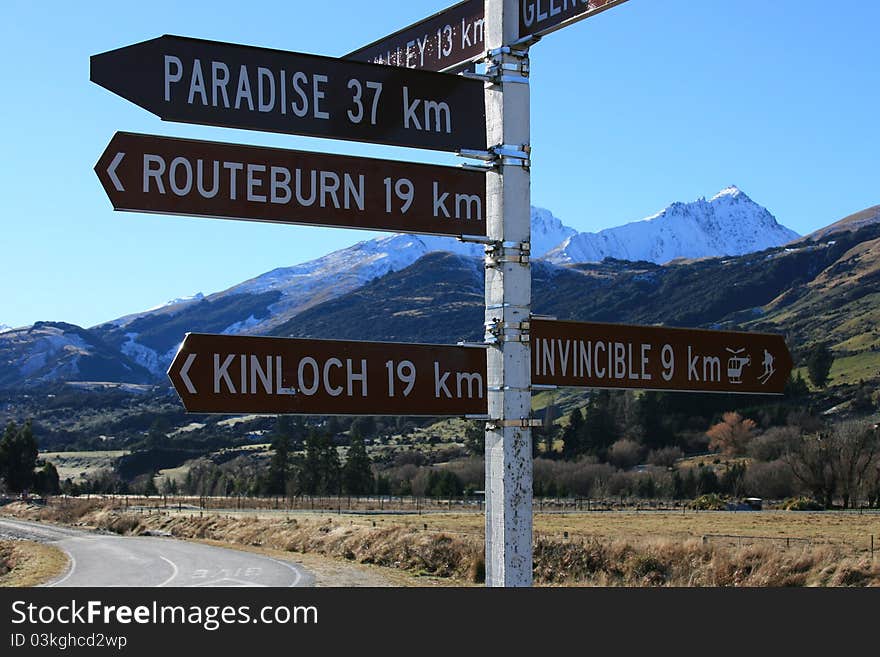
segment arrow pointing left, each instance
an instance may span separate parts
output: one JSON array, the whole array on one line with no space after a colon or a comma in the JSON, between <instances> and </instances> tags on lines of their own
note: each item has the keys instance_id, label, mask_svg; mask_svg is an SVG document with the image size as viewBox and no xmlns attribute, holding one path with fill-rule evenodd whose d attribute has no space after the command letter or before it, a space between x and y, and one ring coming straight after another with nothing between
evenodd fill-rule
<instances>
[{"instance_id":1,"label":"arrow pointing left","mask_svg":"<svg viewBox=\"0 0 880 657\"><path fill-rule=\"evenodd\" d=\"M107 173L112 183L118 192L124 192L125 190L120 180L116 174L116 170L125 156L125 152L118 152L113 159L107 169Z\"/></svg>"},{"instance_id":2,"label":"arrow pointing left","mask_svg":"<svg viewBox=\"0 0 880 657\"><path fill-rule=\"evenodd\" d=\"M189 370L198 355L193 353L188 355L183 365L180 370L179 375L187 390L191 394L197 394L197 391L188 375Z\"/></svg>"}]
</instances>

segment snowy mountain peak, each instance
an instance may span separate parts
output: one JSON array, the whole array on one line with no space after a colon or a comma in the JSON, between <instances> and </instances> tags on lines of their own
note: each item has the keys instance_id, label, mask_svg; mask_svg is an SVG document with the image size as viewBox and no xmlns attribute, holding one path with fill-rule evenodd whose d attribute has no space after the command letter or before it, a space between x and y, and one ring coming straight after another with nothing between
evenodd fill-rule
<instances>
[{"instance_id":1,"label":"snowy mountain peak","mask_svg":"<svg viewBox=\"0 0 880 657\"><path fill-rule=\"evenodd\" d=\"M725 197L734 198L743 198L747 200L751 200L744 192L735 185L730 185L717 193L711 200L712 202Z\"/></svg>"},{"instance_id":2,"label":"snowy mountain peak","mask_svg":"<svg viewBox=\"0 0 880 657\"><path fill-rule=\"evenodd\" d=\"M711 256L740 255L787 243L799 235L779 224L769 211L752 200L735 185L722 190L708 201L704 197L689 203L675 202L660 212L645 219L595 233L581 233L571 237L547 254L546 259L557 264L600 261L607 257L633 261L643 260L661 264L677 258L694 258Z\"/></svg>"}]
</instances>

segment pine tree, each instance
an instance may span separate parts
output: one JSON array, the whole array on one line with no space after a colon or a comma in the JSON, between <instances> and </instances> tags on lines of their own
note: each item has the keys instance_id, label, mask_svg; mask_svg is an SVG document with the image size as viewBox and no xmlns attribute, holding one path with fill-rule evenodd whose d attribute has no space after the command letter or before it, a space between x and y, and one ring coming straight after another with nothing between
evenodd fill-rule
<instances>
[{"instance_id":1,"label":"pine tree","mask_svg":"<svg viewBox=\"0 0 880 657\"><path fill-rule=\"evenodd\" d=\"M816 387L824 388L827 384L831 367L834 361L834 357L827 342L823 341L815 345L810 351L807 357L807 365L809 378Z\"/></svg>"},{"instance_id":2,"label":"pine tree","mask_svg":"<svg viewBox=\"0 0 880 657\"><path fill-rule=\"evenodd\" d=\"M312 430L306 442L305 458L299 473L299 487L301 491L307 494L313 495L317 493L319 489L321 481L321 449L322 443L320 435L316 432Z\"/></svg>"},{"instance_id":3,"label":"pine tree","mask_svg":"<svg viewBox=\"0 0 880 657\"><path fill-rule=\"evenodd\" d=\"M290 449L291 439L290 434L285 431L276 433L270 447L275 452L270 460L266 482L266 493L270 495L285 495L287 491L287 485L291 475Z\"/></svg>"},{"instance_id":4,"label":"pine tree","mask_svg":"<svg viewBox=\"0 0 880 657\"><path fill-rule=\"evenodd\" d=\"M562 435L563 445L563 457L566 459L573 459L581 453L584 428L584 418L580 408L575 408L571 413L569 417L569 423L565 428Z\"/></svg>"},{"instance_id":5,"label":"pine tree","mask_svg":"<svg viewBox=\"0 0 880 657\"><path fill-rule=\"evenodd\" d=\"M7 425L3 437L0 441L0 475L9 491L16 492L25 492L31 488L34 478L34 469L36 465L38 453L37 442L33 434L30 420L19 428L13 421Z\"/></svg>"},{"instance_id":6,"label":"pine tree","mask_svg":"<svg viewBox=\"0 0 880 657\"><path fill-rule=\"evenodd\" d=\"M590 397L584 422L584 436L581 446L581 453L597 453L609 447L617 438L617 428L611 408L611 396L608 390L601 390Z\"/></svg>"},{"instance_id":7,"label":"pine tree","mask_svg":"<svg viewBox=\"0 0 880 657\"><path fill-rule=\"evenodd\" d=\"M374 486L374 479L371 466L371 461L367 453L363 439L356 437L352 441L347 456L347 460L343 469L343 482L346 493L353 495L362 495L372 493Z\"/></svg>"}]
</instances>

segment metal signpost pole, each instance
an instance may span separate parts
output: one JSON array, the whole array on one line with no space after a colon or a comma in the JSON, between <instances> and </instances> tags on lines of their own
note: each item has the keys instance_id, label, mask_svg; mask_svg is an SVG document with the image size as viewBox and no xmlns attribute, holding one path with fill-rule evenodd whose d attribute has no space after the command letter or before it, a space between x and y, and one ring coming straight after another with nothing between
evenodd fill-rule
<instances>
[{"instance_id":1,"label":"metal signpost pole","mask_svg":"<svg viewBox=\"0 0 880 657\"><path fill-rule=\"evenodd\" d=\"M529 123L529 97L527 48L505 47L516 42L519 35L518 0L486 0L486 43L489 60L487 73L494 78L486 87L487 138L495 166L487 176L487 230L490 241L487 251L485 276L487 363L489 415L485 436L486 482L486 586L530 586L532 582L532 466L530 416L530 352L528 340L531 294L529 255L530 230Z\"/></svg>"}]
</instances>

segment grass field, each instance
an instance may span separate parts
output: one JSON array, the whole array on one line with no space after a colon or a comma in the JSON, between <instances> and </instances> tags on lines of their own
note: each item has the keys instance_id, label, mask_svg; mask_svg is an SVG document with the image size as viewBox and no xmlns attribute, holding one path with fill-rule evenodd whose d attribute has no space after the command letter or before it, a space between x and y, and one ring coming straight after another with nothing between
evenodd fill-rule
<instances>
[{"instance_id":1,"label":"grass field","mask_svg":"<svg viewBox=\"0 0 880 657\"><path fill-rule=\"evenodd\" d=\"M29 541L0 541L0 587L23 587L36 586L55 578L63 573L68 566L68 558L61 550L53 546Z\"/></svg>"},{"instance_id":2,"label":"grass field","mask_svg":"<svg viewBox=\"0 0 880 657\"><path fill-rule=\"evenodd\" d=\"M124 450L106 451L58 452L50 452L40 453L39 457L54 464L57 469L61 481L70 478L73 482L77 482L101 470L111 469L118 458L129 453Z\"/></svg>"}]
</instances>

